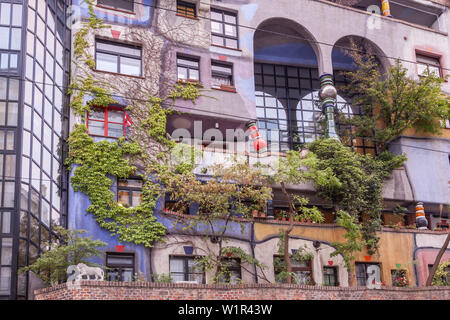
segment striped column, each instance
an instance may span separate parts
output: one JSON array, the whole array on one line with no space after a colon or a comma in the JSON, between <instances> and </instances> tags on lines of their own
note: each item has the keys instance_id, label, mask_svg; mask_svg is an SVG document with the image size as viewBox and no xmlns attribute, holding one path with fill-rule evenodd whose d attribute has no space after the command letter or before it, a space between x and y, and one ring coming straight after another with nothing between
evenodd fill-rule
<instances>
[{"instance_id":1,"label":"striped column","mask_svg":"<svg viewBox=\"0 0 450 320\"><path fill-rule=\"evenodd\" d=\"M419 229L427 229L428 223L427 218L426 220L423 204L422 202L418 202L415 209L416 213L416 228Z\"/></svg>"},{"instance_id":2,"label":"striped column","mask_svg":"<svg viewBox=\"0 0 450 320\"><path fill-rule=\"evenodd\" d=\"M267 142L262 138L261 133L260 133L255 121L251 121L247 123L247 129L248 127L250 137L253 143L254 150L259 153L262 153L267 152Z\"/></svg>"},{"instance_id":3,"label":"striped column","mask_svg":"<svg viewBox=\"0 0 450 320\"><path fill-rule=\"evenodd\" d=\"M339 140L339 136L337 135L335 125L334 114L336 102L337 92L333 82L333 76L330 74L324 74L319 78L320 82L321 88L319 92L319 97L321 100L321 110L325 113L326 117L326 137L335 139Z\"/></svg>"},{"instance_id":4,"label":"striped column","mask_svg":"<svg viewBox=\"0 0 450 320\"><path fill-rule=\"evenodd\" d=\"M390 7L389 0L381 0L382 6L382 10L383 16L392 17L392 16L390 12Z\"/></svg>"}]
</instances>

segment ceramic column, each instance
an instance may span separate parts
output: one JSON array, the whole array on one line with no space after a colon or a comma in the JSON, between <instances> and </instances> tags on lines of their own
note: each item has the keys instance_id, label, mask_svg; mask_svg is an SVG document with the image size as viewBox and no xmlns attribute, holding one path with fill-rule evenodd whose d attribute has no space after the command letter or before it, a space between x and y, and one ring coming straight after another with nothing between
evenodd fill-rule
<instances>
[{"instance_id":1,"label":"ceramic column","mask_svg":"<svg viewBox=\"0 0 450 320\"><path fill-rule=\"evenodd\" d=\"M325 113L326 117L326 137L335 139L339 140L339 136L337 135L336 130L334 116L337 94L336 88L334 87L333 80L333 76L330 74L324 74L319 78L320 82L321 88L319 92L319 97L321 100L321 110Z\"/></svg>"}]
</instances>

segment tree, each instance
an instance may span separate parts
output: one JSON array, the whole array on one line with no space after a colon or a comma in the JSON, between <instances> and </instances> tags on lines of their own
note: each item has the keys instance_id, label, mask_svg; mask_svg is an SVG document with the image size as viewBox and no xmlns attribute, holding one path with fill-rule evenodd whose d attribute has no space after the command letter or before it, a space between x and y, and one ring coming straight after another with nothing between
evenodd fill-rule
<instances>
[{"instance_id":1,"label":"tree","mask_svg":"<svg viewBox=\"0 0 450 320\"><path fill-rule=\"evenodd\" d=\"M196 262L207 270L214 270L214 282L221 281L227 273L227 264L223 258L227 255L241 259L241 263L253 264L262 271L264 267L261 263L247 254L240 248L226 245L227 241L227 232L232 231L239 225L243 233L244 223L235 219L237 215L246 218L251 217L253 209L264 213L267 199L271 199L271 188L266 185L266 180L260 169L250 167L247 163L233 162L229 166L221 165L216 165L210 168L213 173L212 177L206 181L200 181L188 166L177 166L188 168L182 172L173 171L168 167L160 171L157 179L163 187L163 192L172 200L177 201L174 210L184 212L194 205L198 207L198 213L190 219L179 219L182 226L181 231L191 232L195 235L200 235L213 242L217 245L217 250L211 250L197 249L205 251L205 256ZM247 269L249 273L253 272ZM266 278L263 272L263 278Z\"/></svg>"},{"instance_id":2,"label":"tree","mask_svg":"<svg viewBox=\"0 0 450 320\"><path fill-rule=\"evenodd\" d=\"M348 53L356 65L356 70L349 72L345 72L344 76L349 80L349 85L342 87L346 93L352 100L352 107L361 107L362 115L345 119L345 121L356 129L356 136L367 137L372 137L380 151L384 150L393 139L401 135L406 129L413 128L418 132L441 134L443 124L439 120L446 121L450 116L450 98L441 91L441 83L445 80L433 73L428 73L420 76L418 81L407 76L407 71L398 60L389 68L385 74L381 74L377 60L371 53L360 50L356 45L352 44L353 49Z\"/></svg>"},{"instance_id":3,"label":"tree","mask_svg":"<svg viewBox=\"0 0 450 320\"><path fill-rule=\"evenodd\" d=\"M83 237L82 234L87 232L83 230L67 230L61 227L55 227L55 230L58 234L58 239L54 239L49 250L45 252L32 264L19 270L20 273L31 271L35 273L48 285L64 281L67 277L67 268L71 265L76 265L82 263L92 266L96 266L88 260L94 257L101 257L102 252L101 248L107 244L98 240L93 240L89 237Z\"/></svg>"},{"instance_id":4,"label":"tree","mask_svg":"<svg viewBox=\"0 0 450 320\"><path fill-rule=\"evenodd\" d=\"M446 240L445 240L443 245L439 251L434 263L432 269L431 269L426 282L426 286L431 286L437 269L438 269L439 264L442 257L450 242L450 232L447 236Z\"/></svg>"}]
</instances>

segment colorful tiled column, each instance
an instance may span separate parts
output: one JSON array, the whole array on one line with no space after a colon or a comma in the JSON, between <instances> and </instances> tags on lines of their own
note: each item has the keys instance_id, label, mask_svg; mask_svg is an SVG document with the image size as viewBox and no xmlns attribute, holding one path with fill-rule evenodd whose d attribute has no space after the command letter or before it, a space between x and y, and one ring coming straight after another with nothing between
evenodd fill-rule
<instances>
[{"instance_id":1,"label":"colorful tiled column","mask_svg":"<svg viewBox=\"0 0 450 320\"><path fill-rule=\"evenodd\" d=\"M390 7L389 0L381 0L382 6L382 10L383 16L392 17L392 16L390 12Z\"/></svg>"},{"instance_id":2,"label":"colorful tiled column","mask_svg":"<svg viewBox=\"0 0 450 320\"><path fill-rule=\"evenodd\" d=\"M418 202L415 209L416 213L416 228L419 229L427 229L428 223L427 218L426 220L423 204L422 202Z\"/></svg>"},{"instance_id":3,"label":"colorful tiled column","mask_svg":"<svg viewBox=\"0 0 450 320\"><path fill-rule=\"evenodd\" d=\"M247 123L247 127L249 131L249 135L253 143L254 150L258 153L262 153L267 152L267 142L262 138L261 133L260 133L255 121L251 121Z\"/></svg>"},{"instance_id":4,"label":"colorful tiled column","mask_svg":"<svg viewBox=\"0 0 450 320\"><path fill-rule=\"evenodd\" d=\"M326 117L326 137L335 139L339 140L339 137L336 132L334 116L335 104L336 106L337 91L333 83L333 76L330 74L324 74L319 78L320 82L321 88L319 92L319 97L321 100L321 110L325 113Z\"/></svg>"}]
</instances>

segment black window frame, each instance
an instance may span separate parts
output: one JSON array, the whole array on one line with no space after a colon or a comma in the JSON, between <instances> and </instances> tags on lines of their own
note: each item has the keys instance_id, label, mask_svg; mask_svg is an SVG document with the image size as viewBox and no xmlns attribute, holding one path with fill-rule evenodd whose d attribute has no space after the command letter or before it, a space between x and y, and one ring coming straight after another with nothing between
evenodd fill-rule
<instances>
[{"instance_id":1,"label":"black window frame","mask_svg":"<svg viewBox=\"0 0 450 320\"><path fill-rule=\"evenodd\" d=\"M239 40L239 26L238 15L236 12L223 10L224 9L215 8L211 8L211 12L215 12L216 13L221 14L222 19L221 20L217 20L213 18L211 13L211 22L216 22L222 24L222 27L223 33L217 33L212 31L212 28L211 31L211 45L220 46L227 48L238 50L239 50L240 45ZM225 34L225 25L231 25L235 27L236 29L236 36L230 36ZM225 22L225 14L232 16L234 16L236 20L235 24L227 22ZM214 36L222 38L222 45L214 44L212 42L212 36ZM235 49L234 47L226 46L226 39L236 40L236 44L237 42Z\"/></svg>"},{"instance_id":2,"label":"black window frame","mask_svg":"<svg viewBox=\"0 0 450 320\"><path fill-rule=\"evenodd\" d=\"M197 8L195 3L185 1L181 0L177 0L176 3L177 7L176 11L177 15L178 15L189 18L197 18ZM193 9L193 15L192 15L188 13L188 9Z\"/></svg>"},{"instance_id":3,"label":"black window frame","mask_svg":"<svg viewBox=\"0 0 450 320\"><path fill-rule=\"evenodd\" d=\"M211 60L211 79L212 83L214 77L219 77L224 79L229 77L230 85L234 87L234 71L233 64L231 63L227 63L219 61L213 60ZM228 68L231 70L231 75L224 72L213 70L213 66L216 66ZM211 83L212 87L221 87Z\"/></svg>"},{"instance_id":4,"label":"black window frame","mask_svg":"<svg viewBox=\"0 0 450 320\"><path fill-rule=\"evenodd\" d=\"M232 261L231 265L227 265L226 268L227 272L222 275L221 279L217 280L221 283L233 283L230 279L230 273L234 272L238 274L237 278L241 280L242 280L242 273L241 260L240 258L222 257L221 260L222 263L226 263L226 261Z\"/></svg>"},{"instance_id":5,"label":"black window frame","mask_svg":"<svg viewBox=\"0 0 450 320\"><path fill-rule=\"evenodd\" d=\"M438 75L441 79L442 77L442 69L440 57L431 55L428 55L421 52L416 52L416 62L418 66L420 65L424 65L430 71L429 66L433 67L438 68L438 72L437 77ZM436 65L429 62L422 60L425 59L431 59L436 61ZM418 72L418 76L421 77L424 75Z\"/></svg>"},{"instance_id":6,"label":"black window frame","mask_svg":"<svg viewBox=\"0 0 450 320\"><path fill-rule=\"evenodd\" d=\"M323 280L324 286L339 286L338 275L338 269L337 267L329 266L324 266L323 269ZM332 275L325 273L325 270L333 270L333 274ZM334 279L334 282L332 283L331 284L330 277L331 275Z\"/></svg>"},{"instance_id":7,"label":"black window frame","mask_svg":"<svg viewBox=\"0 0 450 320\"><path fill-rule=\"evenodd\" d=\"M292 272L296 273L296 271L308 271L310 274L310 283L305 285L314 285L315 283L313 271L312 259L308 260L308 267L299 267L292 265L292 258L291 260L291 264ZM278 258L279 259L284 261L284 256L280 255L274 255L273 257L273 261ZM275 280L277 274L281 271L276 269L274 264L274 270ZM285 283L284 280L283 283Z\"/></svg>"},{"instance_id":8,"label":"black window frame","mask_svg":"<svg viewBox=\"0 0 450 320\"><path fill-rule=\"evenodd\" d=\"M381 264L379 263L365 262L355 262L355 269L356 281L358 286L362 286L366 287L367 285L368 276L370 276L367 273L367 267L371 265L377 265L380 269L380 281L382 281L381 266ZM363 277L362 278L361 273L358 273L358 269L357 271L359 265L364 266L364 284L359 284L362 282L360 282Z\"/></svg>"},{"instance_id":9,"label":"black window frame","mask_svg":"<svg viewBox=\"0 0 450 320\"><path fill-rule=\"evenodd\" d=\"M103 1L110 2L114 2L114 0L97 0L97 5L103 7L105 7L109 9L123 11L135 13L135 1L133 0L122 0L116 1L122 4L128 3L129 5L131 2L132 9L120 7L120 4L118 4L114 5L101 3Z\"/></svg>"},{"instance_id":10,"label":"black window frame","mask_svg":"<svg viewBox=\"0 0 450 320\"><path fill-rule=\"evenodd\" d=\"M134 77L142 77L143 71L143 54L142 50L143 50L142 46L135 44L131 44L119 42L108 40L97 38L95 41L95 71L109 72L115 74L117 74ZM97 69L97 53L100 53L117 56L117 72L107 70ZM121 63L120 61L121 57L126 58L138 60L140 61L140 70L139 75L136 75L124 73L121 72ZM140 56L131 55L102 49L98 49L97 43L101 43L105 44L120 47L124 47L134 49L140 51Z\"/></svg>"},{"instance_id":11,"label":"black window frame","mask_svg":"<svg viewBox=\"0 0 450 320\"><path fill-rule=\"evenodd\" d=\"M124 269L128 268L126 269L132 268L132 279L130 280L134 281L133 276L134 278L136 267L135 268L136 261L135 259L136 257L134 253L126 253L110 252L106 252L105 255L105 264L106 268L105 277L108 281L111 281L111 277L110 273L113 271L109 269L113 269L117 270L118 274L120 274L120 279L117 281L124 282L123 275ZM132 258L133 263L131 265L108 263L108 257L112 256L128 258Z\"/></svg>"},{"instance_id":12,"label":"black window frame","mask_svg":"<svg viewBox=\"0 0 450 320\"><path fill-rule=\"evenodd\" d=\"M137 176L133 176L126 179L122 179L118 178L117 181L117 200L119 203L119 193L120 191L124 191L128 192L128 206L132 208L136 206L132 206L133 194L135 192L140 192L141 194L141 200L138 205L142 204L142 191L144 182L142 178ZM121 186L119 182L128 181L130 180L139 181L141 182L141 187L125 186Z\"/></svg>"},{"instance_id":13,"label":"black window frame","mask_svg":"<svg viewBox=\"0 0 450 320\"><path fill-rule=\"evenodd\" d=\"M171 268L171 263L172 259L182 259L184 263L184 269L182 273L184 276L184 280L180 280L183 281L190 281L189 279L189 275L194 274L194 275L199 274L202 276L202 280L201 284L205 284L206 282L205 270L204 269L200 272L188 272L189 270L188 260L192 260L195 262L195 258L199 258L199 256L191 255L169 255L169 272L171 275L178 274L182 274L179 272L172 272L170 268Z\"/></svg>"},{"instance_id":14,"label":"black window frame","mask_svg":"<svg viewBox=\"0 0 450 320\"><path fill-rule=\"evenodd\" d=\"M187 69L187 77L186 81L196 81L200 82L200 76L201 78L200 69L200 57L188 56L180 54L177 54L176 60L177 70L177 76L178 80L182 79L178 77L179 71L178 73L179 68L183 68ZM180 63L179 60L186 60L190 61L195 62L197 63L197 67L191 66L187 64ZM198 79L196 79L190 78L190 70L197 70L198 74Z\"/></svg>"}]
</instances>

